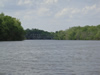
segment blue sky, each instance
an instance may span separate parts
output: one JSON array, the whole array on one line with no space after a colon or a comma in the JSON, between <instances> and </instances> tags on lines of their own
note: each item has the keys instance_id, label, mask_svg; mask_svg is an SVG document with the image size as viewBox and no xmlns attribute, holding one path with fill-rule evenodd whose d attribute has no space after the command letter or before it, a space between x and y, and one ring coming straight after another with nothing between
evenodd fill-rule
<instances>
[{"instance_id":1,"label":"blue sky","mask_svg":"<svg viewBox=\"0 0 100 75\"><path fill-rule=\"evenodd\" d=\"M92 25L96 25L100 24L100 0L0 0L0 13L2 12L6 14L4 15L7 15L15 17L21 21L22 23L22 27L23 25L24 29L28 28L32 29L30 28L36 28L48 31L52 31L63 30L70 28L68 27L79 26Z\"/></svg>"}]
</instances>

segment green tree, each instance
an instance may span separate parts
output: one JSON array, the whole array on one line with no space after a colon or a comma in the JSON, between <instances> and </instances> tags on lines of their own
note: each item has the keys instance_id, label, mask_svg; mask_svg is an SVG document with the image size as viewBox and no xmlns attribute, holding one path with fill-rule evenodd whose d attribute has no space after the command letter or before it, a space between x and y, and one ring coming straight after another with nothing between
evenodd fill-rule
<instances>
[{"instance_id":1,"label":"green tree","mask_svg":"<svg viewBox=\"0 0 100 75\"><path fill-rule=\"evenodd\" d=\"M25 30L26 36L25 34L27 40L28 39L53 39L53 37L54 33L45 31L44 30L34 29L27 29Z\"/></svg>"},{"instance_id":2,"label":"green tree","mask_svg":"<svg viewBox=\"0 0 100 75\"><path fill-rule=\"evenodd\" d=\"M24 38L24 30L22 26L21 27L21 22L17 19L10 16L5 16L2 12L0 15L0 41L10 41L23 40Z\"/></svg>"},{"instance_id":3,"label":"green tree","mask_svg":"<svg viewBox=\"0 0 100 75\"><path fill-rule=\"evenodd\" d=\"M55 38L54 39L60 40L64 39L69 40L100 40L100 25L95 26L91 26L87 25L83 27L81 27L79 26L70 28L64 31L56 31L55 34Z\"/></svg>"}]
</instances>

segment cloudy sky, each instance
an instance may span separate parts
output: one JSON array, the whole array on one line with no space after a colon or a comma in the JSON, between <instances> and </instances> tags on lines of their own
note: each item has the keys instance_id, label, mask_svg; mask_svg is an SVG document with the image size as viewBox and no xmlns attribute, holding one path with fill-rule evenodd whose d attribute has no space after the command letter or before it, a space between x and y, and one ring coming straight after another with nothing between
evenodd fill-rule
<instances>
[{"instance_id":1,"label":"cloudy sky","mask_svg":"<svg viewBox=\"0 0 100 75\"><path fill-rule=\"evenodd\" d=\"M12 16L17 18L18 20L19 18L22 23L22 27L23 25L24 29L29 28L36 28L48 31L52 31L63 30L68 29L70 27L77 26L92 25L96 25L100 24L100 0L0 0L0 13L2 12L6 15Z\"/></svg>"}]
</instances>

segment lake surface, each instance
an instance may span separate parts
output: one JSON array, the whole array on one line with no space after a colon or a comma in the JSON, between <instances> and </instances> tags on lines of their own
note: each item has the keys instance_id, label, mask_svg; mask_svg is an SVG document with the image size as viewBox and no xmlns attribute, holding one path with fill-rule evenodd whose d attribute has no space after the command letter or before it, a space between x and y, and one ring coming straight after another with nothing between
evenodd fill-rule
<instances>
[{"instance_id":1,"label":"lake surface","mask_svg":"<svg viewBox=\"0 0 100 75\"><path fill-rule=\"evenodd\" d=\"M26 40L24 41L19 41L9 42L11 41L5 42L0 42L0 75L100 75L100 41L78 41L60 40Z\"/></svg>"}]
</instances>

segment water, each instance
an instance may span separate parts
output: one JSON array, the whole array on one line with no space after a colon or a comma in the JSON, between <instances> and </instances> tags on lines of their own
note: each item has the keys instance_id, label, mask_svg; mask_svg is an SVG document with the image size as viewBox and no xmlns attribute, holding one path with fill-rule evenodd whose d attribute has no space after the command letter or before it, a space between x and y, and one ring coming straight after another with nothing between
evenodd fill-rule
<instances>
[{"instance_id":1,"label":"water","mask_svg":"<svg viewBox=\"0 0 100 75\"><path fill-rule=\"evenodd\" d=\"M74 41L62 40L64 41L58 40L27 40L23 41L5 42L0 42L0 75L100 75L100 41Z\"/></svg>"}]
</instances>

